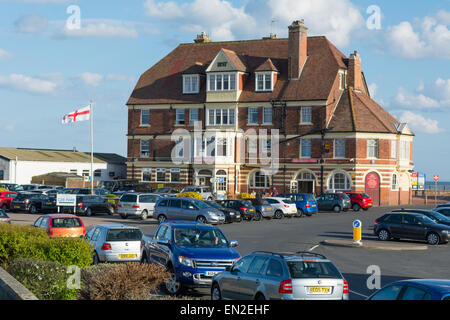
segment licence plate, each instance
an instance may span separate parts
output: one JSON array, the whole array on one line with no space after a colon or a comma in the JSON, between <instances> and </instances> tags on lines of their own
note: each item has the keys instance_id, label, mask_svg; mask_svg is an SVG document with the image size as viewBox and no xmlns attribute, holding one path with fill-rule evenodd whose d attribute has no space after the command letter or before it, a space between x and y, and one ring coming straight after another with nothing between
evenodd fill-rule
<instances>
[{"instance_id":1,"label":"licence plate","mask_svg":"<svg viewBox=\"0 0 450 320\"><path fill-rule=\"evenodd\" d=\"M47 202L46 205L52 205L52 202Z\"/></svg>"},{"instance_id":2,"label":"licence plate","mask_svg":"<svg viewBox=\"0 0 450 320\"><path fill-rule=\"evenodd\" d=\"M136 254L120 254L119 257L121 259L131 259L136 258Z\"/></svg>"},{"instance_id":3,"label":"licence plate","mask_svg":"<svg viewBox=\"0 0 450 320\"><path fill-rule=\"evenodd\" d=\"M308 287L308 294L331 294L331 287Z\"/></svg>"},{"instance_id":4,"label":"licence plate","mask_svg":"<svg viewBox=\"0 0 450 320\"><path fill-rule=\"evenodd\" d=\"M206 271L206 276L212 277L213 276L220 273L220 271Z\"/></svg>"},{"instance_id":5,"label":"licence plate","mask_svg":"<svg viewBox=\"0 0 450 320\"><path fill-rule=\"evenodd\" d=\"M14 206L15 209L20 209L20 206Z\"/></svg>"},{"instance_id":6,"label":"licence plate","mask_svg":"<svg viewBox=\"0 0 450 320\"><path fill-rule=\"evenodd\" d=\"M312 207L316 207L315 203L314 205L313 203Z\"/></svg>"},{"instance_id":7,"label":"licence plate","mask_svg":"<svg viewBox=\"0 0 450 320\"><path fill-rule=\"evenodd\" d=\"M273 209L270 207L266 207L267 212L268 211L271 211Z\"/></svg>"},{"instance_id":8,"label":"licence plate","mask_svg":"<svg viewBox=\"0 0 450 320\"><path fill-rule=\"evenodd\" d=\"M249 212L253 212L255 210L253 209L249 209Z\"/></svg>"}]
</instances>

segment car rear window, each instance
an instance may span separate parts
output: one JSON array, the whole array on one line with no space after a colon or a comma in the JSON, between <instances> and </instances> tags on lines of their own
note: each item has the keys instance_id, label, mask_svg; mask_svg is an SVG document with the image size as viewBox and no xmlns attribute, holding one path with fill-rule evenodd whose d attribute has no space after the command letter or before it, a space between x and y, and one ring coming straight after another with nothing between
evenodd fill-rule
<instances>
[{"instance_id":1,"label":"car rear window","mask_svg":"<svg viewBox=\"0 0 450 320\"><path fill-rule=\"evenodd\" d=\"M288 268L291 275L291 278L295 279L314 278L329 278L338 279L342 278L342 277L336 267L330 262L307 261L303 260L293 260L287 262Z\"/></svg>"},{"instance_id":2,"label":"car rear window","mask_svg":"<svg viewBox=\"0 0 450 320\"><path fill-rule=\"evenodd\" d=\"M127 202L136 203L137 201L137 195L127 194L126 194L121 197L120 202Z\"/></svg>"},{"instance_id":3,"label":"car rear window","mask_svg":"<svg viewBox=\"0 0 450 320\"><path fill-rule=\"evenodd\" d=\"M306 197L307 201L314 202L316 201L315 197L313 196L315 195L310 194L306 195Z\"/></svg>"},{"instance_id":4,"label":"car rear window","mask_svg":"<svg viewBox=\"0 0 450 320\"><path fill-rule=\"evenodd\" d=\"M361 194L361 197L364 198L371 198L366 194Z\"/></svg>"},{"instance_id":5,"label":"car rear window","mask_svg":"<svg viewBox=\"0 0 450 320\"><path fill-rule=\"evenodd\" d=\"M52 221L52 227L55 228L67 228L80 227L82 226L81 222L79 218L53 218Z\"/></svg>"},{"instance_id":6,"label":"car rear window","mask_svg":"<svg viewBox=\"0 0 450 320\"><path fill-rule=\"evenodd\" d=\"M140 241L142 238L142 233L140 230L136 229L111 229L107 231L106 237L106 241L110 242L119 241Z\"/></svg>"},{"instance_id":7,"label":"car rear window","mask_svg":"<svg viewBox=\"0 0 450 320\"><path fill-rule=\"evenodd\" d=\"M6 213L5 211L4 213L4 211L0 209L0 218L8 218L8 217Z\"/></svg>"}]
</instances>

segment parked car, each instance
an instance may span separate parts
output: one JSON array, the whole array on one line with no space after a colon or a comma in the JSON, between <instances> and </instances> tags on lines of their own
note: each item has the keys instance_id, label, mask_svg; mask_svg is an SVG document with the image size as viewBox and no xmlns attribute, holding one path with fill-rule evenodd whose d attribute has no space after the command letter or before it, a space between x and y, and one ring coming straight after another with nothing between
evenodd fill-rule
<instances>
[{"instance_id":1,"label":"parked car","mask_svg":"<svg viewBox=\"0 0 450 320\"><path fill-rule=\"evenodd\" d=\"M359 211L362 209L366 212L369 208L373 207L373 201L366 193L349 192L344 193L350 198L351 202L351 208L355 211Z\"/></svg>"},{"instance_id":2,"label":"parked car","mask_svg":"<svg viewBox=\"0 0 450 320\"><path fill-rule=\"evenodd\" d=\"M21 185L21 186L24 192L25 191L30 191L38 189L40 187L44 187L44 185L40 184L23 184L25 185Z\"/></svg>"},{"instance_id":3,"label":"parked car","mask_svg":"<svg viewBox=\"0 0 450 320\"><path fill-rule=\"evenodd\" d=\"M318 212L318 208L316 199L313 194L297 193L285 193L276 196L278 197L291 199L290 200L295 203L297 208L297 212L296 217L302 217L304 213L305 215L310 216Z\"/></svg>"},{"instance_id":4,"label":"parked car","mask_svg":"<svg viewBox=\"0 0 450 320\"><path fill-rule=\"evenodd\" d=\"M212 281L211 292L212 300L230 299L235 300L295 300L299 299L306 300L349 300L349 288L346 280L332 262L322 255L309 252L285 253L281 254L261 251L257 251L242 258L232 266L226 268L225 272L215 275Z\"/></svg>"},{"instance_id":5,"label":"parked car","mask_svg":"<svg viewBox=\"0 0 450 320\"><path fill-rule=\"evenodd\" d=\"M86 234L86 238L93 247L93 264L95 265L101 262L111 262L115 263L120 262L124 262L141 261L141 243L143 235L139 228L118 224L112 224L110 225L99 225L95 226Z\"/></svg>"},{"instance_id":6,"label":"parked car","mask_svg":"<svg viewBox=\"0 0 450 320\"><path fill-rule=\"evenodd\" d=\"M349 197L344 193L327 193L317 196L317 203L319 211L333 211L337 213L344 211L348 211L351 207L351 201Z\"/></svg>"},{"instance_id":7,"label":"parked car","mask_svg":"<svg viewBox=\"0 0 450 320\"><path fill-rule=\"evenodd\" d=\"M211 201L215 198L213 194L212 195L211 187L207 186L187 186L189 187L185 187L181 192L181 193L188 192L195 192L201 195L203 199L203 200L207 200Z\"/></svg>"},{"instance_id":8,"label":"parked car","mask_svg":"<svg viewBox=\"0 0 450 320\"><path fill-rule=\"evenodd\" d=\"M407 280L397 281L389 284L372 294L367 300L450 300L450 280L436 279L413 279L411 280Z\"/></svg>"},{"instance_id":9,"label":"parked car","mask_svg":"<svg viewBox=\"0 0 450 320\"><path fill-rule=\"evenodd\" d=\"M114 215L114 209L112 205L105 199L100 196L96 195L77 195L77 204L76 208L72 207L61 207L61 211L73 214L80 215L84 215L90 217L97 214L105 213L109 215Z\"/></svg>"},{"instance_id":10,"label":"parked car","mask_svg":"<svg viewBox=\"0 0 450 320\"><path fill-rule=\"evenodd\" d=\"M149 217L153 217L156 203L158 200L162 198L161 195L155 194L144 194L130 193L126 193L122 195L118 203L118 213L124 220L130 216L137 216L144 220L145 220Z\"/></svg>"},{"instance_id":11,"label":"parked car","mask_svg":"<svg viewBox=\"0 0 450 320\"><path fill-rule=\"evenodd\" d=\"M374 233L380 241L386 241L392 238L395 240L402 239L426 240L431 245L436 245L442 243L448 243L449 240L450 226L439 224L421 213L404 212L402 213L388 213L375 220Z\"/></svg>"},{"instance_id":12,"label":"parked car","mask_svg":"<svg viewBox=\"0 0 450 320\"><path fill-rule=\"evenodd\" d=\"M243 221L240 214L237 210L229 208L227 208L221 205L216 202L210 201L204 201L207 205L211 206L211 207L221 211L225 216L225 223L239 222Z\"/></svg>"},{"instance_id":13,"label":"parked car","mask_svg":"<svg viewBox=\"0 0 450 320\"><path fill-rule=\"evenodd\" d=\"M174 196L180 193L178 190L171 188L160 188L156 190L155 189L154 193L157 194L161 195L163 197L167 197Z\"/></svg>"},{"instance_id":14,"label":"parked car","mask_svg":"<svg viewBox=\"0 0 450 320\"><path fill-rule=\"evenodd\" d=\"M86 232L84 224L80 218L76 216L72 215L62 214L50 214L38 218L35 222L33 227L41 228L47 231L50 238L65 237L79 237L81 238L85 236Z\"/></svg>"},{"instance_id":15,"label":"parked car","mask_svg":"<svg viewBox=\"0 0 450 320\"><path fill-rule=\"evenodd\" d=\"M446 207L450 207L450 202L446 202L448 203L438 204L436 208Z\"/></svg>"},{"instance_id":16,"label":"parked car","mask_svg":"<svg viewBox=\"0 0 450 320\"><path fill-rule=\"evenodd\" d=\"M239 212L242 218L242 219L250 221L251 220L256 220L261 219L260 215L256 214L256 210L253 206L250 201L246 200L221 200L216 202L223 207L230 209L233 209Z\"/></svg>"},{"instance_id":17,"label":"parked car","mask_svg":"<svg viewBox=\"0 0 450 320\"><path fill-rule=\"evenodd\" d=\"M283 217L292 217L297 214L297 209L295 203L288 199L289 198L273 197L265 198L265 199L274 209L274 216L276 219L280 219Z\"/></svg>"},{"instance_id":18,"label":"parked car","mask_svg":"<svg viewBox=\"0 0 450 320\"><path fill-rule=\"evenodd\" d=\"M9 217L4 209L0 209L0 222L9 223L10 225L11 221L10 217Z\"/></svg>"},{"instance_id":19,"label":"parked car","mask_svg":"<svg viewBox=\"0 0 450 320\"><path fill-rule=\"evenodd\" d=\"M397 209L392 211L393 212L398 212L417 213L422 214L433 220L437 223L450 226L450 218L442 214L435 211L430 210L416 209Z\"/></svg>"},{"instance_id":20,"label":"parked car","mask_svg":"<svg viewBox=\"0 0 450 320\"><path fill-rule=\"evenodd\" d=\"M22 186L21 186L17 184L6 183L2 183L1 186L1 187L5 188L10 191L16 191L14 192L24 191Z\"/></svg>"},{"instance_id":21,"label":"parked car","mask_svg":"<svg viewBox=\"0 0 450 320\"><path fill-rule=\"evenodd\" d=\"M443 206L439 207L439 206L432 210L435 211L450 218L450 205L449 207Z\"/></svg>"},{"instance_id":22,"label":"parked car","mask_svg":"<svg viewBox=\"0 0 450 320\"><path fill-rule=\"evenodd\" d=\"M240 258L239 253L233 248L238 245L238 241L229 241L217 227L196 223L169 221L160 224L154 236L144 236L142 247L142 261L146 263L150 263L166 267L170 274L168 282L164 285L169 294L179 294L184 288L191 287L210 287L214 275L224 271L226 267L232 266L235 261Z\"/></svg>"},{"instance_id":23,"label":"parked car","mask_svg":"<svg viewBox=\"0 0 450 320\"><path fill-rule=\"evenodd\" d=\"M11 202L11 212L28 212L32 214L36 214L40 212L56 212L57 210L56 204L56 200L42 194L33 193L29 192L27 193L23 192L18 194Z\"/></svg>"},{"instance_id":24,"label":"parked car","mask_svg":"<svg viewBox=\"0 0 450 320\"><path fill-rule=\"evenodd\" d=\"M171 198L162 198L155 204L154 217L157 218L160 223L167 220L173 220L196 221L203 223L218 224L225 222L225 216L221 211L211 207L202 201L200 200L189 198L178 198L175 197Z\"/></svg>"},{"instance_id":25,"label":"parked car","mask_svg":"<svg viewBox=\"0 0 450 320\"><path fill-rule=\"evenodd\" d=\"M259 221L263 218L270 219L274 218L275 209L274 211L274 209L267 200L263 199L252 198L247 200L252 204L256 211L254 218L254 220Z\"/></svg>"},{"instance_id":26,"label":"parked car","mask_svg":"<svg viewBox=\"0 0 450 320\"><path fill-rule=\"evenodd\" d=\"M6 211L11 209L11 203L13 199L17 196L17 192L11 191L1 191L0 194L0 209L3 209L6 213Z\"/></svg>"}]
</instances>

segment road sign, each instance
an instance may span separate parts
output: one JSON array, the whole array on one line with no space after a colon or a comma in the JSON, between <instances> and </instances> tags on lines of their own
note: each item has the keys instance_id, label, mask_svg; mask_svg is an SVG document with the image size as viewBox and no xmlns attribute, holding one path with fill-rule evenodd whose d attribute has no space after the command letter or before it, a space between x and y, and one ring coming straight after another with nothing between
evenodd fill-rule
<instances>
[{"instance_id":1,"label":"road sign","mask_svg":"<svg viewBox=\"0 0 450 320\"><path fill-rule=\"evenodd\" d=\"M72 194L57 194L57 206L62 206L75 207L77 203L76 202L76 195Z\"/></svg>"},{"instance_id":2,"label":"road sign","mask_svg":"<svg viewBox=\"0 0 450 320\"><path fill-rule=\"evenodd\" d=\"M362 245L362 241L361 243L362 237L362 224L360 220L355 220L353 223L353 244L358 246Z\"/></svg>"},{"instance_id":3,"label":"road sign","mask_svg":"<svg viewBox=\"0 0 450 320\"><path fill-rule=\"evenodd\" d=\"M439 182L439 175L434 175L433 178L433 180L437 182L438 180Z\"/></svg>"}]
</instances>

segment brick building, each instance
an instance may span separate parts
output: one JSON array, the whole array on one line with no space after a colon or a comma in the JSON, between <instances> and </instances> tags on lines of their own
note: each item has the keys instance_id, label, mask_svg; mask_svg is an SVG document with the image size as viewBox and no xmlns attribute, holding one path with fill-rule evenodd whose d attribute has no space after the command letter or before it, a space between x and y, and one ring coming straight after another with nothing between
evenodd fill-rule
<instances>
[{"instance_id":1,"label":"brick building","mask_svg":"<svg viewBox=\"0 0 450 320\"><path fill-rule=\"evenodd\" d=\"M377 205L407 204L411 199L410 173L413 169L412 154L413 134L405 123L400 123L370 97L362 67L361 58L356 51L347 57L323 36L307 37L307 29L302 21L295 21L289 28L289 37L283 40L273 36L259 40L219 42L212 42L206 34L200 34L192 44L182 44L141 76L128 101L128 151L127 176L157 186L211 185L217 193L234 195L243 192L269 190L272 186L281 192L311 192L317 194L327 189L365 192L371 195ZM264 171L275 162L278 169L273 175ZM271 164L263 163L264 154L273 158ZM262 130L266 130L269 138L261 139ZM174 162L174 157L185 161Z\"/></svg>"}]
</instances>

